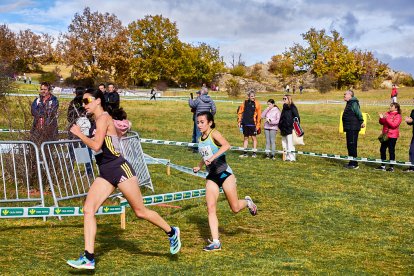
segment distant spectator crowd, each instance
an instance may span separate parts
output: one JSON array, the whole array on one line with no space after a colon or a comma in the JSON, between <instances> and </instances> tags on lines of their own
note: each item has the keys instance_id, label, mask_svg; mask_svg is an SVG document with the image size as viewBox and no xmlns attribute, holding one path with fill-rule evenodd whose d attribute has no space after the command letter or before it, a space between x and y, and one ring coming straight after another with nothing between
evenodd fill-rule
<instances>
[{"instance_id":1,"label":"distant spectator crowd","mask_svg":"<svg viewBox=\"0 0 414 276\"><path fill-rule=\"evenodd\" d=\"M251 154L252 158L257 158L257 135L262 134L262 119L266 146L265 158L275 159L277 132L281 135L282 150L288 152L283 156L283 160L292 162L296 161L295 150L297 136L302 134L300 125L301 121L298 109L294 103L291 94L285 94L282 99L283 103L282 110L277 106L274 99L268 99L266 108L262 111L261 104L256 98L256 93L252 90L247 93L247 97L237 109L237 120L240 131L243 135L243 147L247 148L251 139L253 150ZM57 122L59 105L58 98L51 93L51 85L44 81L40 86L39 96L32 102L31 109L33 120L31 131L31 140L37 144L47 141L58 139L58 126ZM395 149L399 135L400 124L404 121L409 125L413 126L414 109L409 116L403 118L401 108L397 101L398 91L394 84L391 93L391 103L388 111L379 114L379 124L383 127L379 138L380 144L380 155L382 160L386 160L387 149L389 154L389 160L395 160ZM345 107L343 112L342 121L343 129L346 134L346 144L348 155L354 157L358 157L358 139L360 131L365 128L365 124L358 100L355 96L353 91L347 90L344 94ZM208 94L209 90L204 84L200 90L190 96L188 103L192 113L192 143L200 142L201 133L197 124L197 115L202 112L209 112L214 116L218 110L214 101ZM97 88L103 93L105 101L105 107L115 120L126 120L126 113L120 107L120 97L114 84L110 82L107 86L102 82ZM78 86L75 90L75 96L68 107L67 116L69 125L79 123L79 118L88 118L88 125L93 125L93 118L87 116L82 103L82 95L88 90ZM414 129L409 151L410 162L414 163ZM345 167L349 169L359 169L358 162L351 160ZM390 164L387 169L384 163L375 169L394 172L394 166ZM154 87L151 91L151 99L156 99ZM248 152L244 151L239 157L243 158L248 157ZM414 172L414 165L405 170ZM291 88L287 84L286 93ZM131 126L129 122L124 127ZM296 123L299 127L295 128ZM70 139L74 138L69 135Z\"/></svg>"}]
</instances>

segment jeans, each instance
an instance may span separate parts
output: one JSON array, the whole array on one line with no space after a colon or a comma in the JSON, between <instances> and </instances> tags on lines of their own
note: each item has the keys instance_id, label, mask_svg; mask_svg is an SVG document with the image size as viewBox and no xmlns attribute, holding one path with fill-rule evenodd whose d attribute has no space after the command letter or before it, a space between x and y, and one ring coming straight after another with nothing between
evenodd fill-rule
<instances>
[{"instance_id":1,"label":"jeans","mask_svg":"<svg viewBox=\"0 0 414 276\"><path fill-rule=\"evenodd\" d=\"M193 123L193 128L192 139L192 143L197 143L197 137L196 128L197 128L195 123Z\"/></svg>"},{"instance_id":2,"label":"jeans","mask_svg":"<svg viewBox=\"0 0 414 276\"><path fill-rule=\"evenodd\" d=\"M276 130L269 129L265 129L266 145L266 150L270 150L271 148L271 154L274 156L276 148L275 144L276 138ZM268 152L267 154L269 154Z\"/></svg>"},{"instance_id":3,"label":"jeans","mask_svg":"<svg viewBox=\"0 0 414 276\"><path fill-rule=\"evenodd\" d=\"M198 141L202 134L201 133L197 126L197 121L194 121L193 128L192 143L198 143ZM196 147L192 148L195 150L198 150L198 148Z\"/></svg>"},{"instance_id":4,"label":"jeans","mask_svg":"<svg viewBox=\"0 0 414 276\"><path fill-rule=\"evenodd\" d=\"M395 147L397 139L398 138L389 138L388 140L382 143L381 144L380 150L381 158L382 160L386 160L386 149L388 148L389 150L390 160L395 160ZM390 165L390 167L393 167L393 165ZM381 165L386 165L384 164L383 164Z\"/></svg>"},{"instance_id":5,"label":"jeans","mask_svg":"<svg viewBox=\"0 0 414 276\"><path fill-rule=\"evenodd\" d=\"M347 131L346 132L346 140L347 144L348 156L357 157L357 144L358 140L359 130L349 130ZM359 162L355 161L350 161L349 164L351 166L357 166Z\"/></svg>"}]
</instances>

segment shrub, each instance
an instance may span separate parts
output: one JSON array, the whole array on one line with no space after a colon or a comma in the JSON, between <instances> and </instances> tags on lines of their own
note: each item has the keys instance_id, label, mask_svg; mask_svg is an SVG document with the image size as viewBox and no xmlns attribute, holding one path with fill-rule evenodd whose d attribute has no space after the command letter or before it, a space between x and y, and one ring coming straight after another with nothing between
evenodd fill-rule
<instances>
[{"instance_id":1,"label":"shrub","mask_svg":"<svg viewBox=\"0 0 414 276\"><path fill-rule=\"evenodd\" d=\"M262 80L261 67L259 64L255 64L251 71L250 76L250 78L256 81L260 81L259 82Z\"/></svg>"},{"instance_id":2,"label":"shrub","mask_svg":"<svg viewBox=\"0 0 414 276\"><path fill-rule=\"evenodd\" d=\"M11 92L15 89L15 85L13 81L10 76L10 72L8 67L7 65L2 63L1 65L0 63L0 99L7 94Z\"/></svg>"},{"instance_id":3,"label":"shrub","mask_svg":"<svg viewBox=\"0 0 414 276\"><path fill-rule=\"evenodd\" d=\"M242 88L241 84L236 80L238 79L232 78L227 81L225 85L228 95L231 96L237 97L240 96Z\"/></svg>"},{"instance_id":4,"label":"shrub","mask_svg":"<svg viewBox=\"0 0 414 276\"><path fill-rule=\"evenodd\" d=\"M334 86L335 80L334 76L330 75L324 75L316 79L315 85L316 89L322 93L326 93L331 90Z\"/></svg>"},{"instance_id":5,"label":"shrub","mask_svg":"<svg viewBox=\"0 0 414 276\"><path fill-rule=\"evenodd\" d=\"M233 69L230 70L230 74L232 74L234 76L244 77L246 73L246 69L244 65L238 64L240 65L236 65Z\"/></svg>"},{"instance_id":6,"label":"shrub","mask_svg":"<svg viewBox=\"0 0 414 276\"><path fill-rule=\"evenodd\" d=\"M410 75L403 75L405 76L400 76L398 79L398 84L401 85L412 87L414 86L414 80L412 76Z\"/></svg>"},{"instance_id":7,"label":"shrub","mask_svg":"<svg viewBox=\"0 0 414 276\"><path fill-rule=\"evenodd\" d=\"M166 81L158 81L155 85L156 89L159 91L166 91L168 87L168 85Z\"/></svg>"},{"instance_id":8,"label":"shrub","mask_svg":"<svg viewBox=\"0 0 414 276\"><path fill-rule=\"evenodd\" d=\"M52 84L57 82L59 78L58 77L54 72L44 72L46 73L42 73L39 79L40 82L47 82Z\"/></svg>"}]
</instances>

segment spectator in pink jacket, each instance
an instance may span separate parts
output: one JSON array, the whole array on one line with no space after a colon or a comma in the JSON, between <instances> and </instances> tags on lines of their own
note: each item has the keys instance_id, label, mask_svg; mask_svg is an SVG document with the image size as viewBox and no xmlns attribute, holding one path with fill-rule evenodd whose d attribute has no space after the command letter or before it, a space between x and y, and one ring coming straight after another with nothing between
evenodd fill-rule
<instances>
[{"instance_id":1,"label":"spectator in pink jacket","mask_svg":"<svg viewBox=\"0 0 414 276\"><path fill-rule=\"evenodd\" d=\"M390 160L395 160L395 148L396 142L399 136L399 127L402 121L401 111L399 103L391 103L390 106L389 111L385 113L379 113L379 123L383 126L382 133L387 134L388 140L381 142L380 152L382 160L386 160L386 149L389 149ZM395 167L391 164L387 170L385 167L384 162L381 166L377 167L376 170L388 171L393 172Z\"/></svg>"},{"instance_id":2,"label":"spectator in pink jacket","mask_svg":"<svg viewBox=\"0 0 414 276\"><path fill-rule=\"evenodd\" d=\"M398 94L397 88L395 84L393 84L392 87L391 97L391 101L392 103L396 103L397 102L397 98Z\"/></svg>"},{"instance_id":3,"label":"spectator in pink jacket","mask_svg":"<svg viewBox=\"0 0 414 276\"><path fill-rule=\"evenodd\" d=\"M265 119L264 128L266 140L266 159L270 159L275 160L275 156L274 158L276 148L275 144L277 131L281 113L279 109L275 104L275 102L273 99L269 99L267 102L268 107L261 113L261 118Z\"/></svg>"}]
</instances>

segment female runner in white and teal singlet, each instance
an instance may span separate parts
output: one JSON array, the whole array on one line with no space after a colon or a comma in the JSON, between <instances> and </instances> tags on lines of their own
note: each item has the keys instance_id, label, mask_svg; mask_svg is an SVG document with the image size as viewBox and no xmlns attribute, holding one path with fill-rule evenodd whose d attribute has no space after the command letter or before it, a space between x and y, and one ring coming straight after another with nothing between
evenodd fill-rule
<instances>
[{"instance_id":1,"label":"female runner in white and teal singlet","mask_svg":"<svg viewBox=\"0 0 414 276\"><path fill-rule=\"evenodd\" d=\"M218 225L218 220L216 212L219 189L222 187L231 209L235 213L239 213L243 208L248 208L250 212L254 217L257 213L257 208L250 197L246 195L245 199L238 199L236 183L236 179L230 167L226 162L225 152L230 149L230 145L226 139L215 129L214 116L209 112L200 112L197 116L197 126L202 134L198 143L198 148L202 158L198 166L193 168L193 172L198 172L205 163L208 174L206 184L206 197L208 213L208 218L211 234L213 240L203 250L210 251L221 250L221 244L219 240Z\"/></svg>"}]
</instances>

